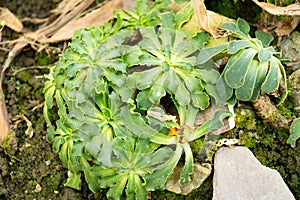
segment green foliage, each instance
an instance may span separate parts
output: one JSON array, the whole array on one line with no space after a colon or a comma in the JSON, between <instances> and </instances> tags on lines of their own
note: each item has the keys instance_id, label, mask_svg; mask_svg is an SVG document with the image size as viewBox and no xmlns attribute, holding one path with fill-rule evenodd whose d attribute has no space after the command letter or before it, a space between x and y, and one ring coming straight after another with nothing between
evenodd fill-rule
<instances>
[{"instance_id":1,"label":"green foliage","mask_svg":"<svg viewBox=\"0 0 300 200\"><path fill-rule=\"evenodd\" d=\"M287 141L287 143L291 145L293 147L297 146L296 145L296 141L300 138L300 119L298 118L296 119L292 122L292 123L290 127L290 135Z\"/></svg>"},{"instance_id":2,"label":"green foliage","mask_svg":"<svg viewBox=\"0 0 300 200\"><path fill-rule=\"evenodd\" d=\"M267 46L270 38L260 32L258 38L266 38L264 43L257 39L252 39L248 36L249 28L248 24L241 20L234 24L226 24L222 27L232 32L240 39L218 47L204 48L204 44L207 43L207 36L199 33L193 39L187 30L182 30L182 25L190 19L193 12L191 3L176 13L164 10L170 1L156 1L150 5L144 0L138 0L135 4L136 11L115 11L115 21L101 26L78 30L75 34L69 47L47 76L48 80L44 86L45 99L44 114L48 127L48 138L64 164L71 171L66 185L78 189L81 185L80 175L84 172L85 179L93 192L99 191L103 188L108 188L107 197L113 199L119 199L125 194L127 199L146 199L149 191L164 189L169 176L171 176L184 154L184 164L180 176L180 185L189 183L194 171L194 159L190 143L223 126L223 120L232 114L226 110L216 111L212 117L200 125L196 121L197 116L210 105L210 97L214 97L218 104L224 104L233 96L233 88L238 99L255 100L260 90L270 93L277 89L280 78L280 72L285 76L281 63L274 55L275 51ZM215 68L211 57L225 51L232 56L221 76ZM54 123L49 117L55 104L58 108L57 119ZM225 93L220 93L218 86L225 88ZM235 72L234 80L228 75ZM169 134L175 129L175 134Z\"/></svg>"},{"instance_id":3,"label":"green foliage","mask_svg":"<svg viewBox=\"0 0 300 200\"><path fill-rule=\"evenodd\" d=\"M237 39L231 41L226 48L227 52L230 56L230 57L217 83L217 92L220 99L226 99L228 102L234 98L245 101L255 101L260 93L261 92L272 94L279 90L283 89L286 90L282 93L280 103L286 98L287 94L286 87L287 89L286 75L285 70L279 59L275 56L278 54L273 47L268 46L272 40L272 37L267 34L260 31L256 33L257 38L251 38L249 35L250 28L247 22L239 18L236 23L230 23L222 24L221 28L232 33ZM221 46L213 47L209 49L203 49L202 54L209 58L224 50L224 45Z\"/></svg>"}]
</instances>

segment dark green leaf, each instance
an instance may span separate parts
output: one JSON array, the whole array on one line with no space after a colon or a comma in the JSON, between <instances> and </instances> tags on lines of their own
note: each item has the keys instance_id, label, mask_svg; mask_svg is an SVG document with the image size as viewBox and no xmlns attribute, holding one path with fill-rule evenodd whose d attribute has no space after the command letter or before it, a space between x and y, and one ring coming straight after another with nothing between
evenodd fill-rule
<instances>
[{"instance_id":1,"label":"dark green leaf","mask_svg":"<svg viewBox=\"0 0 300 200\"><path fill-rule=\"evenodd\" d=\"M280 71L276 58L272 57L270 61L269 62L269 70L265 80L263 83L261 88L263 92L270 93L274 92L279 86L280 76Z\"/></svg>"},{"instance_id":2,"label":"dark green leaf","mask_svg":"<svg viewBox=\"0 0 300 200\"><path fill-rule=\"evenodd\" d=\"M259 68L260 66L258 61L253 59L248 70L247 74L245 78L247 80L243 86L237 89L235 93L237 98L244 101L248 101L252 98L254 90L255 90L255 85Z\"/></svg>"},{"instance_id":3,"label":"dark green leaf","mask_svg":"<svg viewBox=\"0 0 300 200\"><path fill-rule=\"evenodd\" d=\"M239 18L237 21L238 26L241 31L246 35L248 35L250 30L250 27L248 23L243 19Z\"/></svg>"},{"instance_id":4,"label":"dark green leaf","mask_svg":"<svg viewBox=\"0 0 300 200\"><path fill-rule=\"evenodd\" d=\"M266 63L259 63L259 67L257 75L256 80L254 87L254 90L251 98L250 101L252 101L256 100L259 94L261 87L262 84L265 79L268 69L268 62L264 62Z\"/></svg>"},{"instance_id":5,"label":"dark green leaf","mask_svg":"<svg viewBox=\"0 0 300 200\"><path fill-rule=\"evenodd\" d=\"M255 34L256 38L262 41L264 47L268 47L273 40L274 39L272 35L272 34L265 32L261 30L257 30L256 32L255 30Z\"/></svg>"},{"instance_id":6,"label":"dark green leaf","mask_svg":"<svg viewBox=\"0 0 300 200\"><path fill-rule=\"evenodd\" d=\"M250 48L249 49L239 50L242 51L239 57L238 58L232 57L230 59L227 64L225 68L224 78L226 82L227 85L232 88L238 88L244 85L245 81L245 78L251 62L254 57L257 53L257 50Z\"/></svg>"}]
</instances>

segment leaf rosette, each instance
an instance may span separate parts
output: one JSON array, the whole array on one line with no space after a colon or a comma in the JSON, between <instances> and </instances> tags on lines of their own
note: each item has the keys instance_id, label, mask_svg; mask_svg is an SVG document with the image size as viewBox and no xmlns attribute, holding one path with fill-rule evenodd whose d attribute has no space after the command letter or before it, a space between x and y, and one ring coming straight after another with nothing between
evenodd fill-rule
<instances>
[{"instance_id":1,"label":"leaf rosette","mask_svg":"<svg viewBox=\"0 0 300 200\"><path fill-rule=\"evenodd\" d=\"M226 23L221 25L221 28L228 31L234 35L234 37L239 38L239 40L232 40L227 46L225 45L204 49L200 54L203 63L207 59L208 59L225 50L226 49L228 54L230 57L217 83L216 92L220 99L226 99L227 103L236 98L245 101L252 101L256 100L260 92L271 94L275 94L275 96L280 96L276 93L282 92L280 103L286 98L287 92L286 90L287 86L285 69L280 61L276 56L278 54L273 47L269 46L274 37L261 31L256 31L256 38L251 38L249 35L250 27L247 22L239 18L236 23ZM224 100L222 103L225 104Z\"/></svg>"},{"instance_id":2,"label":"leaf rosette","mask_svg":"<svg viewBox=\"0 0 300 200\"><path fill-rule=\"evenodd\" d=\"M136 1L136 12L116 12L116 21L98 27L94 27L76 32L68 48L55 66L50 69L44 89L45 95L44 115L48 126L48 140L52 143L60 158L70 172L66 185L80 190L81 183L80 174L83 172L90 189L95 193L103 188L110 188L107 193L107 198L120 199L124 193L127 199L146 199L148 192L158 189L164 189L168 178L174 170L183 154L185 154L185 164L181 172L181 185L190 182L190 177L194 172L194 164L193 155L189 143L198 139L213 130L222 128L224 119L232 114L228 111L224 110L217 111L214 116L206 122L200 125L195 122L196 116L210 105L210 96L218 97L213 90L220 76L219 72L215 68L211 60L201 61L199 53L205 42L191 37L187 31L182 31L180 27L191 17L191 6L185 6L186 16L184 12L173 13L169 11L164 15L156 16L157 11L165 8L167 1L158 1L149 6L145 0ZM173 21L167 20L166 16L172 16ZM174 134L170 134L172 130L176 130ZM53 107L58 110L53 112Z\"/></svg>"}]
</instances>

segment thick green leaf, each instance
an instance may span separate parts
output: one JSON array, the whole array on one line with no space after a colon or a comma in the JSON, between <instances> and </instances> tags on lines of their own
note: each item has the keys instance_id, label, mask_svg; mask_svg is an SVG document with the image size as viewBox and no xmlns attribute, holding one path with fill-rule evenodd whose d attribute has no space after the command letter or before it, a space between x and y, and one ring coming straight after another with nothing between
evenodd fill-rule
<instances>
[{"instance_id":1,"label":"thick green leaf","mask_svg":"<svg viewBox=\"0 0 300 200\"><path fill-rule=\"evenodd\" d=\"M287 143L291 145L294 148L296 146L296 142L300 137L300 119L298 118L296 119L292 122L292 123L290 127L290 135L287 141Z\"/></svg>"},{"instance_id":2,"label":"thick green leaf","mask_svg":"<svg viewBox=\"0 0 300 200\"><path fill-rule=\"evenodd\" d=\"M178 162L181 157L181 155L183 151L182 147L179 144L178 146L177 144L176 149L172 156L170 156L169 160L155 169L152 174L147 174L144 179L146 184L145 186L148 191L153 191L160 188L163 189L165 188L165 184L167 180L167 177L172 173Z\"/></svg>"},{"instance_id":3,"label":"thick green leaf","mask_svg":"<svg viewBox=\"0 0 300 200\"><path fill-rule=\"evenodd\" d=\"M175 29L176 25L174 13L172 12L165 12L160 14L161 21L161 25L164 29L165 28Z\"/></svg>"},{"instance_id":4,"label":"thick green leaf","mask_svg":"<svg viewBox=\"0 0 300 200\"><path fill-rule=\"evenodd\" d=\"M154 68L139 72L134 72L134 73L129 75L127 81L131 88L138 88L139 90L143 90L148 88L152 86L150 85L153 85L155 80L157 77L161 72L162 71L158 68Z\"/></svg>"},{"instance_id":5,"label":"thick green leaf","mask_svg":"<svg viewBox=\"0 0 300 200\"><path fill-rule=\"evenodd\" d=\"M210 59L218 54L219 54L225 50L227 48L228 44L224 44L222 45L209 48L205 48L201 49L199 55L197 57L197 64L203 64L205 63Z\"/></svg>"},{"instance_id":6,"label":"thick green leaf","mask_svg":"<svg viewBox=\"0 0 300 200\"><path fill-rule=\"evenodd\" d=\"M194 12L194 9L191 3L188 4L177 12L175 16L175 20L176 24L175 25L175 29L179 29L182 28L183 25L190 20Z\"/></svg>"},{"instance_id":7,"label":"thick green leaf","mask_svg":"<svg viewBox=\"0 0 300 200\"><path fill-rule=\"evenodd\" d=\"M122 195L124 189L128 180L128 178L127 176L122 174L123 175L119 175L116 177L111 177L108 179L103 178L101 182L106 182L107 180L111 181L116 184L109 184L110 188L106 194L107 198L118 199L120 199Z\"/></svg>"},{"instance_id":8,"label":"thick green leaf","mask_svg":"<svg viewBox=\"0 0 300 200\"><path fill-rule=\"evenodd\" d=\"M146 50L156 57L161 60L164 60L164 56L162 54L161 56L160 48L161 46L155 31L154 28L148 27L144 27L146 28L140 28L140 31L142 35L143 39L140 43L140 47L145 50Z\"/></svg>"},{"instance_id":9,"label":"thick green leaf","mask_svg":"<svg viewBox=\"0 0 300 200\"><path fill-rule=\"evenodd\" d=\"M183 150L184 148L185 156L185 164L181 173L180 180L180 184L190 183L190 175L193 173L194 169L194 163L193 154L190 146L189 143L185 142L187 143L182 144Z\"/></svg>"},{"instance_id":10,"label":"thick green leaf","mask_svg":"<svg viewBox=\"0 0 300 200\"><path fill-rule=\"evenodd\" d=\"M277 58L274 57L273 56L269 62L269 70L265 80L263 83L261 88L263 92L270 93L274 92L279 86L280 76L280 70L277 62Z\"/></svg>"},{"instance_id":11,"label":"thick green leaf","mask_svg":"<svg viewBox=\"0 0 300 200\"><path fill-rule=\"evenodd\" d=\"M146 110L150 108L153 104L150 100L149 97L150 90L148 89L146 90L140 91L137 96L136 99L137 103L137 107L142 110Z\"/></svg>"},{"instance_id":12,"label":"thick green leaf","mask_svg":"<svg viewBox=\"0 0 300 200\"><path fill-rule=\"evenodd\" d=\"M230 42L228 46L228 51L227 49L228 54L236 54L239 50L244 49L250 47L255 47L252 42L249 41L251 40L234 40Z\"/></svg>"},{"instance_id":13,"label":"thick green leaf","mask_svg":"<svg viewBox=\"0 0 300 200\"><path fill-rule=\"evenodd\" d=\"M245 32L247 32L247 28L244 22L242 21L237 22L239 23L238 25L234 23L225 23L220 26L221 29L224 29L229 31L235 34L236 36L241 38L242 39L248 39L250 38L247 33L245 35Z\"/></svg>"},{"instance_id":14,"label":"thick green leaf","mask_svg":"<svg viewBox=\"0 0 300 200\"><path fill-rule=\"evenodd\" d=\"M121 111L123 119L127 122L126 127L126 128L134 134L139 137L145 138L149 138L151 136L156 134L156 131L146 124L142 117L140 113L133 111L135 110L135 106L131 104L128 104L128 105L121 108Z\"/></svg>"},{"instance_id":15,"label":"thick green leaf","mask_svg":"<svg viewBox=\"0 0 300 200\"><path fill-rule=\"evenodd\" d=\"M190 93L185 87L183 84L184 83L179 82L177 89L175 93L175 98L178 103L182 106L184 106L190 103L191 100Z\"/></svg>"},{"instance_id":16,"label":"thick green leaf","mask_svg":"<svg viewBox=\"0 0 300 200\"><path fill-rule=\"evenodd\" d=\"M239 18L237 21L237 24L240 30L246 35L248 35L250 30L250 27L248 23L243 19Z\"/></svg>"},{"instance_id":17,"label":"thick green leaf","mask_svg":"<svg viewBox=\"0 0 300 200\"><path fill-rule=\"evenodd\" d=\"M268 62L263 62L265 63L259 63L259 68L257 74L256 81L254 87L254 89L251 99L248 100L252 101L256 100L259 94L262 84L265 79L268 69Z\"/></svg>"},{"instance_id":18,"label":"thick green leaf","mask_svg":"<svg viewBox=\"0 0 300 200\"><path fill-rule=\"evenodd\" d=\"M143 185L143 183L139 176L136 174L131 173L129 176L129 177L126 189L126 199L129 200L140 200L138 199L144 200L142 199L146 200L147 199L147 195L148 193L145 189Z\"/></svg>"},{"instance_id":19,"label":"thick green leaf","mask_svg":"<svg viewBox=\"0 0 300 200\"><path fill-rule=\"evenodd\" d=\"M237 89L236 89L235 93L238 100L239 99L244 101L248 101L252 98L254 90L255 90L255 85L259 69L260 68L259 61L253 59L248 70L247 74L245 78L247 80L243 86Z\"/></svg>"},{"instance_id":20,"label":"thick green leaf","mask_svg":"<svg viewBox=\"0 0 300 200\"><path fill-rule=\"evenodd\" d=\"M261 30L257 30L256 32L255 30L255 34L256 38L262 41L264 47L268 47L273 40L275 38L272 35L272 34L265 32Z\"/></svg>"},{"instance_id":21,"label":"thick green leaf","mask_svg":"<svg viewBox=\"0 0 300 200\"><path fill-rule=\"evenodd\" d=\"M266 48L262 48L262 50L261 48L258 54L258 58L260 62L267 62L271 59L272 55L272 53L273 52L269 51L270 50Z\"/></svg>"},{"instance_id":22,"label":"thick green leaf","mask_svg":"<svg viewBox=\"0 0 300 200\"><path fill-rule=\"evenodd\" d=\"M249 49L239 50L242 51L242 52L238 58L232 57L230 59L227 64L225 69L224 78L226 82L227 85L232 88L238 88L244 85L247 72L250 66L250 64L252 60L257 53L257 50L250 48Z\"/></svg>"},{"instance_id":23,"label":"thick green leaf","mask_svg":"<svg viewBox=\"0 0 300 200\"><path fill-rule=\"evenodd\" d=\"M68 176L67 182L63 185L66 186L79 190L81 189L81 183L82 185L81 177L81 173L72 173L72 174L69 178Z\"/></svg>"},{"instance_id":24,"label":"thick green leaf","mask_svg":"<svg viewBox=\"0 0 300 200\"><path fill-rule=\"evenodd\" d=\"M218 80L220 75L218 71L214 69L195 69L195 71L196 71L200 74L200 78L206 83L211 84L216 84Z\"/></svg>"},{"instance_id":25,"label":"thick green leaf","mask_svg":"<svg viewBox=\"0 0 300 200\"><path fill-rule=\"evenodd\" d=\"M191 94L192 102L194 106L201 109L202 110L206 109L209 105L209 101L210 99L208 95L206 93L202 92L197 92L199 93L193 93Z\"/></svg>"},{"instance_id":26,"label":"thick green leaf","mask_svg":"<svg viewBox=\"0 0 300 200\"><path fill-rule=\"evenodd\" d=\"M166 88L167 86L167 92L172 93L170 94L174 94L176 91L178 87L179 83L180 80L176 74L176 72L171 68L168 73L168 75L166 79L167 83Z\"/></svg>"},{"instance_id":27,"label":"thick green leaf","mask_svg":"<svg viewBox=\"0 0 300 200\"><path fill-rule=\"evenodd\" d=\"M191 134L188 137L188 141L192 141L197 139L208 133L213 130L220 128L224 126L223 120L227 117L231 116L232 115L229 111L225 110L220 110L216 112L214 118L212 119L207 121L199 127Z\"/></svg>"}]
</instances>

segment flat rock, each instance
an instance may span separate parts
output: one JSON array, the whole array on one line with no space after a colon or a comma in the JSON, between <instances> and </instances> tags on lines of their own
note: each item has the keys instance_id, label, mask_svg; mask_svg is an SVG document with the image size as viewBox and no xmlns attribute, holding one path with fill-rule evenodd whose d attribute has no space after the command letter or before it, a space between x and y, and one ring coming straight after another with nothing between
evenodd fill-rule
<instances>
[{"instance_id":1,"label":"flat rock","mask_svg":"<svg viewBox=\"0 0 300 200\"><path fill-rule=\"evenodd\" d=\"M264 166L258 161L250 150L245 147L235 147L231 148L225 147L221 147L215 154L214 164L213 191L213 200L284 200L293 200L295 199L279 173L275 170Z\"/></svg>"}]
</instances>

